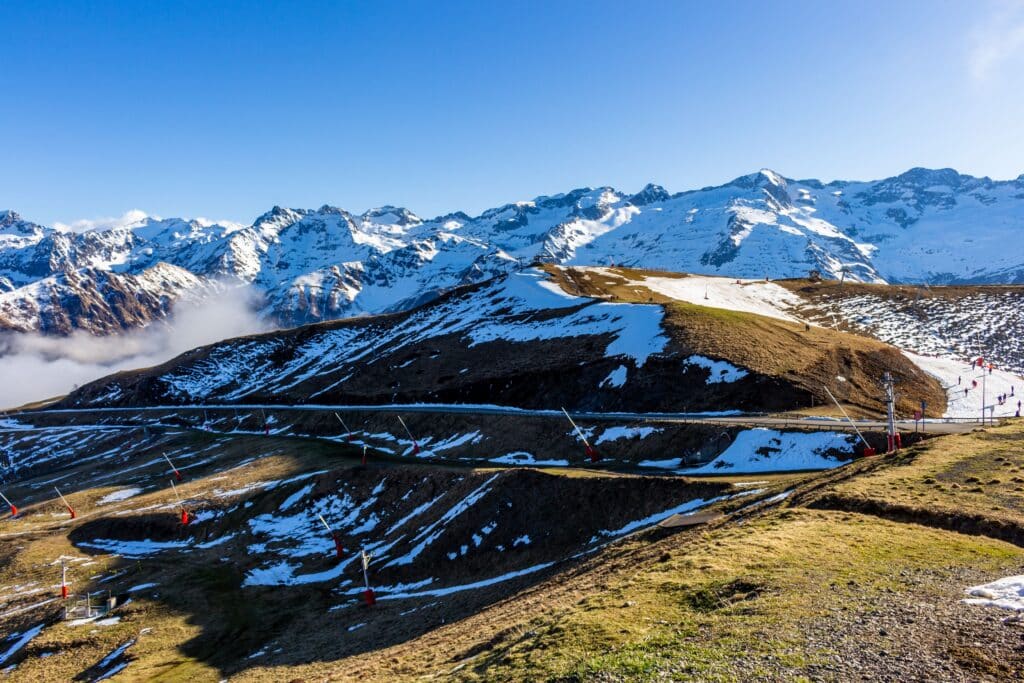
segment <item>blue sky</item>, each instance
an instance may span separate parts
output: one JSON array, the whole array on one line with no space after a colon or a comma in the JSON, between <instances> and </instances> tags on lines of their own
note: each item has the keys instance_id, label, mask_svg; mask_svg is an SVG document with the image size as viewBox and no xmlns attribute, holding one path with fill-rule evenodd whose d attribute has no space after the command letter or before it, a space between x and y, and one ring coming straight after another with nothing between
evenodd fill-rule
<instances>
[{"instance_id":1,"label":"blue sky","mask_svg":"<svg viewBox=\"0 0 1024 683\"><path fill-rule=\"evenodd\" d=\"M869 179L891 175L920 164L1006 179L1024 172L1024 2L568 2L228 2L48 3L11 1L0 4L0 88L5 95L0 111L0 205L47 224L117 215L134 208L161 215L249 221L274 204L310 208L329 203L357 211L387 203L405 205L424 217L458 209L473 213L498 204L587 185L609 184L632 191L653 180L673 191L713 184L768 166L790 177Z\"/></svg>"}]
</instances>

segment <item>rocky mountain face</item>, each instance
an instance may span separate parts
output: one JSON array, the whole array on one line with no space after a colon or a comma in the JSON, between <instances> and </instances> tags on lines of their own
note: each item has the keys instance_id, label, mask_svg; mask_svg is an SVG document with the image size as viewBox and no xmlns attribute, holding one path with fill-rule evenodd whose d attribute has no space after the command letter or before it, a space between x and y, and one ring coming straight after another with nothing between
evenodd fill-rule
<instances>
[{"instance_id":1,"label":"rocky mountain face","mask_svg":"<svg viewBox=\"0 0 1024 683\"><path fill-rule=\"evenodd\" d=\"M328 205L316 210L274 208L247 226L212 224L206 221L147 218L117 229L76 233L37 225L10 211L0 212L0 329L61 334L80 328L100 335L143 325L166 315L181 298L201 299L237 285L251 285L262 298L261 314L277 325L289 326L328 319L407 309L462 284L479 282L537 260L569 265L606 264L743 277L794 277L816 270L826 277L869 282L1024 283L1024 248L1018 238L1024 223L1024 175L1010 182L965 176L952 170L913 169L899 176L871 182L792 180L766 169L723 185L673 194L654 184L630 195L609 188L585 188L494 208L474 217L458 212L425 221L406 209L386 206L357 215Z\"/></svg>"}]
</instances>

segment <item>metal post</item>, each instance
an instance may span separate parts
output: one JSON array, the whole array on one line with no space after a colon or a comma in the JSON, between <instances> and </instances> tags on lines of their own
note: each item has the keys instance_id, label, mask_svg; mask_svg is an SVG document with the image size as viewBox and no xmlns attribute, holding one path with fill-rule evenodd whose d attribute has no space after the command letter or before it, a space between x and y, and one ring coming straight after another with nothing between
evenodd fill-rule
<instances>
[{"instance_id":1,"label":"metal post","mask_svg":"<svg viewBox=\"0 0 1024 683\"><path fill-rule=\"evenodd\" d=\"M985 415L986 401L987 373L985 371L984 362L981 366L982 368L982 390L981 413L981 421L983 427L986 423Z\"/></svg>"},{"instance_id":2,"label":"metal post","mask_svg":"<svg viewBox=\"0 0 1024 683\"><path fill-rule=\"evenodd\" d=\"M890 372L885 371L883 378L885 384L887 411L888 436L891 443L890 449L895 449L896 426L895 421L894 406L895 398L893 377Z\"/></svg>"}]
</instances>

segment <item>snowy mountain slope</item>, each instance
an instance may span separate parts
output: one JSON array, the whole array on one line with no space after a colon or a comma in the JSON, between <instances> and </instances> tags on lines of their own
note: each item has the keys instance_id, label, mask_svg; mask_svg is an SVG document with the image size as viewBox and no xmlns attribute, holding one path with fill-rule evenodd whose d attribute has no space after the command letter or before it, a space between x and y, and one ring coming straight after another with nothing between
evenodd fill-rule
<instances>
[{"instance_id":1,"label":"snowy mountain slope","mask_svg":"<svg viewBox=\"0 0 1024 683\"><path fill-rule=\"evenodd\" d=\"M616 265L754 278L802 277L813 268L828 277L862 281L995 282L1024 282L1024 248L1016 237L1024 223L1024 176L1012 181L995 181L944 170L913 169L899 176L871 182L792 180L766 169L723 185L673 194L653 184L632 195L607 187L585 188L494 208L474 217L458 212L425 221L405 208L386 206L357 215L328 205L316 210L275 207L249 225L220 225L194 220L145 218L110 230L75 233L38 226L9 211L0 213L0 291L21 290L48 278L77 272L90 279L106 272L136 274L163 262L190 272L201 289L215 281L252 285L265 297L262 313L275 323L286 325L409 308L457 285L483 281L516 265L537 260L576 265ZM51 309L50 316L71 319L82 328L103 334L111 329L110 320L92 326L89 319L51 311L69 305L58 295L24 309ZM0 323L9 329L40 329L30 312L20 319L6 318ZM174 298L165 306L150 309L149 320L166 314ZM124 321L125 328L147 322L143 318ZM32 289L18 296L33 299Z\"/></svg>"},{"instance_id":2,"label":"snowy mountain slope","mask_svg":"<svg viewBox=\"0 0 1024 683\"><path fill-rule=\"evenodd\" d=\"M1000 369L1024 376L1024 287L879 287L854 284L841 287L834 283L809 283L805 281L781 283L805 302L789 310L794 314L820 325L839 328L870 336L918 354L962 362L982 356Z\"/></svg>"},{"instance_id":3,"label":"snowy mountain slope","mask_svg":"<svg viewBox=\"0 0 1024 683\"><path fill-rule=\"evenodd\" d=\"M229 340L193 350L156 368L116 374L82 387L62 402L67 406L249 403L355 405L406 403L474 403L552 409L708 411L712 410L777 411L799 408L827 400L823 385L849 403L874 412L881 408L875 381L886 369L915 380L901 407L910 410L917 400L942 402L941 388L893 348L869 339L821 328L805 329L803 323L748 313L722 316L710 308L650 303L647 296L632 296L597 282L598 269L577 270L551 266L526 269L480 284L464 287L414 310L396 314L362 317ZM567 293L581 286L566 280L571 277L592 278L585 296Z\"/></svg>"}]
</instances>

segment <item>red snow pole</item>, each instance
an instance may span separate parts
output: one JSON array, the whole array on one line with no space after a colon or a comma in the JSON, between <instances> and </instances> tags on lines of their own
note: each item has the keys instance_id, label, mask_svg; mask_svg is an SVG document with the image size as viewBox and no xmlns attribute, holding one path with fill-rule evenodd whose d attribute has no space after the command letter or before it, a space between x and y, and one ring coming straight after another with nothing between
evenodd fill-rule
<instances>
[{"instance_id":1,"label":"red snow pole","mask_svg":"<svg viewBox=\"0 0 1024 683\"><path fill-rule=\"evenodd\" d=\"M351 442L352 440L352 433L340 416L335 412L334 414L346 432L346 441Z\"/></svg>"},{"instance_id":2,"label":"red snow pole","mask_svg":"<svg viewBox=\"0 0 1024 683\"><path fill-rule=\"evenodd\" d=\"M343 558L345 550L339 536L330 526L323 517L322 515L318 514L319 518L332 537L335 548L337 558L340 562Z\"/></svg>"},{"instance_id":3,"label":"red snow pole","mask_svg":"<svg viewBox=\"0 0 1024 683\"><path fill-rule=\"evenodd\" d=\"M401 416L397 416L408 436L413 443L413 451L412 453L414 456L419 454L420 450L418 443L411 433Z\"/></svg>"},{"instance_id":4,"label":"red snow pole","mask_svg":"<svg viewBox=\"0 0 1024 683\"><path fill-rule=\"evenodd\" d=\"M75 519L77 515L74 509L56 487L54 488L61 500L68 510L70 514L70 519Z\"/></svg>"},{"instance_id":5,"label":"red snow pole","mask_svg":"<svg viewBox=\"0 0 1024 683\"><path fill-rule=\"evenodd\" d=\"M596 462L600 460L600 457L588 441L576 423L572 419L564 407L562 407L563 412L573 427L578 437L583 443L585 447L585 452L591 462Z\"/></svg>"},{"instance_id":6,"label":"red snow pole","mask_svg":"<svg viewBox=\"0 0 1024 683\"><path fill-rule=\"evenodd\" d=\"M11 517L16 517L18 514L18 509L9 499L8 500L4 494L0 493L0 498L9 506L10 510Z\"/></svg>"},{"instance_id":7,"label":"red snow pole","mask_svg":"<svg viewBox=\"0 0 1024 683\"><path fill-rule=\"evenodd\" d=\"M367 447L364 443L362 450L362 456L361 463L364 467L367 463Z\"/></svg>"},{"instance_id":8,"label":"red snow pole","mask_svg":"<svg viewBox=\"0 0 1024 683\"><path fill-rule=\"evenodd\" d=\"M184 505L180 496L177 491L174 480L170 480L171 485L180 508L180 518L182 526L187 526L191 520L188 512Z\"/></svg>"},{"instance_id":9,"label":"red snow pole","mask_svg":"<svg viewBox=\"0 0 1024 683\"><path fill-rule=\"evenodd\" d=\"M167 455L163 453L163 456L168 463L171 468L174 475L178 482L182 482L182 476L177 468L173 464Z\"/></svg>"},{"instance_id":10,"label":"red snow pole","mask_svg":"<svg viewBox=\"0 0 1024 683\"><path fill-rule=\"evenodd\" d=\"M66 565L63 559L61 559L61 568L62 572L61 587L61 599L67 599L69 593L68 588L66 581Z\"/></svg>"},{"instance_id":11,"label":"red snow pole","mask_svg":"<svg viewBox=\"0 0 1024 683\"><path fill-rule=\"evenodd\" d=\"M373 589L370 587L368 579L368 568L371 555L363 549L361 552L361 560L364 579L364 583L365 589L363 593L364 601L367 607L373 607L376 603L376 598Z\"/></svg>"}]
</instances>

